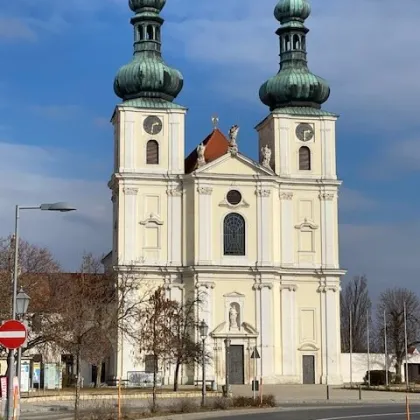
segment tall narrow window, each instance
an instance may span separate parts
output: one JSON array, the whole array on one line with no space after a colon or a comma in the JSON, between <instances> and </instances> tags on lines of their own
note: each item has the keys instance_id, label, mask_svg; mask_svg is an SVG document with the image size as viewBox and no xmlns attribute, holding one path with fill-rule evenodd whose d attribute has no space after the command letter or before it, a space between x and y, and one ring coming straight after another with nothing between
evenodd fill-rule
<instances>
[{"instance_id":1,"label":"tall narrow window","mask_svg":"<svg viewBox=\"0 0 420 420\"><path fill-rule=\"evenodd\" d=\"M155 140L149 140L147 144L146 159L146 163L149 164L159 164L159 145L157 141Z\"/></svg>"},{"instance_id":2,"label":"tall narrow window","mask_svg":"<svg viewBox=\"0 0 420 420\"><path fill-rule=\"evenodd\" d=\"M289 51L291 48L291 40L289 35L286 35L285 38L285 51Z\"/></svg>"},{"instance_id":3,"label":"tall narrow window","mask_svg":"<svg viewBox=\"0 0 420 420\"><path fill-rule=\"evenodd\" d=\"M145 40L144 39L144 27L142 26L138 26L138 39L141 41Z\"/></svg>"},{"instance_id":4,"label":"tall narrow window","mask_svg":"<svg viewBox=\"0 0 420 420\"><path fill-rule=\"evenodd\" d=\"M299 150L299 170L311 170L311 152L309 148L305 146L302 146Z\"/></svg>"},{"instance_id":5,"label":"tall narrow window","mask_svg":"<svg viewBox=\"0 0 420 420\"><path fill-rule=\"evenodd\" d=\"M300 45L300 40L298 35L296 33L293 37L293 49L295 50L299 50L301 48Z\"/></svg>"},{"instance_id":6,"label":"tall narrow window","mask_svg":"<svg viewBox=\"0 0 420 420\"><path fill-rule=\"evenodd\" d=\"M154 38L154 30L152 25L148 25L147 28L147 40L153 40Z\"/></svg>"},{"instance_id":7,"label":"tall narrow window","mask_svg":"<svg viewBox=\"0 0 420 420\"><path fill-rule=\"evenodd\" d=\"M241 256L245 255L245 221L243 217L239 214L235 213L230 213L225 217L223 229L224 229L223 236L224 234L224 255L232 255Z\"/></svg>"}]
</instances>

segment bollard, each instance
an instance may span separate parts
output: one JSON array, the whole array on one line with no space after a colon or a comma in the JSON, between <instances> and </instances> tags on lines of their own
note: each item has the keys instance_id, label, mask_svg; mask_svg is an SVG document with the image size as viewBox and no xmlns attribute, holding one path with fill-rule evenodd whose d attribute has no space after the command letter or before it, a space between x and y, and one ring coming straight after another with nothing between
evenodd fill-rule
<instances>
[{"instance_id":1,"label":"bollard","mask_svg":"<svg viewBox=\"0 0 420 420\"><path fill-rule=\"evenodd\" d=\"M362 388L360 384L359 387L359 400L362 400Z\"/></svg>"},{"instance_id":2,"label":"bollard","mask_svg":"<svg viewBox=\"0 0 420 420\"><path fill-rule=\"evenodd\" d=\"M326 386L327 394L327 400L331 399L330 398L330 389L329 385Z\"/></svg>"}]
</instances>

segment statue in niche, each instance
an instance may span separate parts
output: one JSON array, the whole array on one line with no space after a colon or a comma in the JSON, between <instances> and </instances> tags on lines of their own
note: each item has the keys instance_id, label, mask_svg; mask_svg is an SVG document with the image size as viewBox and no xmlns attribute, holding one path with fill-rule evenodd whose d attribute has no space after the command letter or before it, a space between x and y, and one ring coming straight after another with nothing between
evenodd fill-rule
<instances>
[{"instance_id":1,"label":"statue in niche","mask_svg":"<svg viewBox=\"0 0 420 420\"><path fill-rule=\"evenodd\" d=\"M262 166L263 166L267 168L272 168L270 167L271 155L272 153L270 147L269 149L268 145L265 145L265 147L261 148L262 160Z\"/></svg>"},{"instance_id":2,"label":"statue in niche","mask_svg":"<svg viewBox=\"0 0 420 420\"><path fill-rule=\"evenodd\" d=\"M238 319L239 314L237 308L238 305L234 303L233 302L230 306L229 315L229 329L232 330L238 330L239 326Z\"/></svg>"},{"instance_id":3,"label":"statue in niche","mask_svg":"<svg viewBox=\"0 0 420 420\"><path fill-rule=\"evenodd\" d=\"M197 159L197 166L200 167L206 164L205 156L204 155L206 147L202 142L196 149L198 158Z\"/></svg>"}]
</instances>

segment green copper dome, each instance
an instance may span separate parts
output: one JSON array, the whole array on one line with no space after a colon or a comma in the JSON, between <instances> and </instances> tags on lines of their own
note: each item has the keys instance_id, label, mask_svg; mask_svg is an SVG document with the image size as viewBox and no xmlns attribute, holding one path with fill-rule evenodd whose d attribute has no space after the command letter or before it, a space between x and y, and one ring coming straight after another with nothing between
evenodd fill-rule
<instances>
[{"instance_id":1,"label":"green copper dome","mask_svg":"<svg viewBox=\"0 0 420 420\"><path fill-rule=\"evenodd\" d=\"M281 60L279 73L271 78L261 86L259 93L261 101L273 111L283 107L310 107L319 109L324 102L329 98L330 88L327 82L322 78L311 73L307 65L306 36L309 31L304 25L304 21L309 17L311 10L307 0L280 0L275 9L274 14L276 18L283 25L275 32L280 38L280 54Z\"/></svg>"},{"instance_id":2,"label":"green copper dome","mask_svg":"<svg viewBox=\"0 0 420 420\"><path fill-rule=\"evenodd\" d=\"M310 4L305 0L283 0L278 3L275 9L274 14L276 18L280 23L284 24L291 20L299 20L303 22L309 17L311 10Z\"/></svg>"},{"instance_id":3,"label":"green copper dome","mask_svg":"<svg viewBox=\"0 0 420 420\"><path fill-rule=\"evenodd\" d=\"M114 81L114 92L125 102L140 98L171 102L175 99L182 89L183 85L183 76L179 71L168 66L164 61L161 54L161 27L164 21L159 14L165 5L166 0L129 0L129 6L136 14L131 20L135 32L134 53L132 61L119 69Z\"/></svg>"},{"instance_id":4,"label":"green copper dome","mask_svg":"<svg viewBox=\"0 0 420 420\"><path fill-rule=\"evenodd\" d=\"M129 0L129 6L132 11L136 13L142 9L144 9L149 8L154 9L160 12L163 8L165 6L166 0Z\"/></svg>"}]
</instances>

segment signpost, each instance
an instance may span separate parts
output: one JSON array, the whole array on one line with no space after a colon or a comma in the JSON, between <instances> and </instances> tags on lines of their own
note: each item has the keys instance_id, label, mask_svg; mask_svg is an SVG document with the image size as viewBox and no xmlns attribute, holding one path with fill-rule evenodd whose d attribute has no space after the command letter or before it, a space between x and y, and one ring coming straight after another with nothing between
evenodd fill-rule
<instances>
[{"instance_id":1,"label":"signpost","mask_svg":"<svg viewBox=\"0 0 420 420\"><path fill-rule=\"evenodd\" d=\"M22 322L15 320L7 320L0 327L0 345L11 351L13 357L14 350L20 348L25 342L27 338L27 331L26 327ZM13 375L13 363L10 363L9 368L9 381L12 377L14 382L8 384L8 393L7 398L9 402L7 413L7 418L13 415L13 418L18 418L15 416L19 413L20 401L19 382L18 377Z\"/></svg>"},{"instance_id":2,"label":"signpost","mask_svg":"<svg viewBox=\"0 0 420 420\"><path fill-rule=\"evenodd\" d=\"M253 391L253 396L254 400L256 399L257 383L257 359L260 359L260 355L259 354L256 346L255 346L250 358L254 360L254 372Z\"/></svg>"},{"instance_id":3,"label":"signpost","mask_svg":"<svg viewBox=\"0 0 420 420\"><path fill-rule=\"evenodd\" d=\"M0 327L0 344L7 349L12 350L16 349L20 347L25 343L27 336L27 331L25 326L22 322L15 320L10 320L3 323Z\"/></svg>"}]
</instances>

